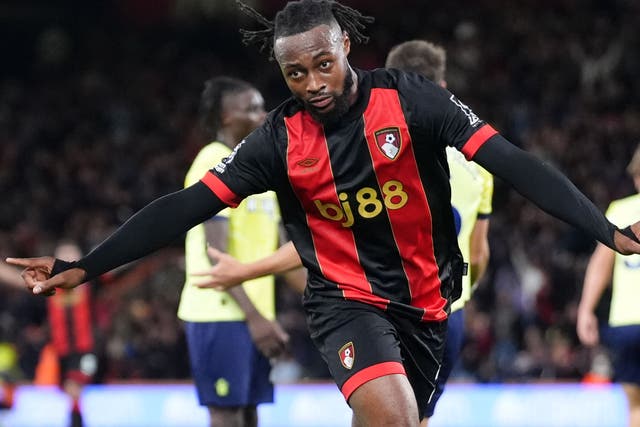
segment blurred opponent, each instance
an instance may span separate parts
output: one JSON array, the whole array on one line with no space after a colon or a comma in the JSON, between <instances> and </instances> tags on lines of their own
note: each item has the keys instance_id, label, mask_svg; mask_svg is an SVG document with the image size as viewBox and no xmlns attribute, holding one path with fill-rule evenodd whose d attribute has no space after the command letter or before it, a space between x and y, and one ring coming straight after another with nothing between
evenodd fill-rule
<instances>
[{"instance_id":1,"label":"blurred opponent","mask_svg":"<svg viewBox=\"0 0 640 427\"><path fill-rule=\"evenodd\" d=\"M227 292L219 292L194 286L192 272L208 268L211 264L207 254L207 246L229 252L244 261L251 261L273 252L278 246L280 217L274 192L267 192L246 198L236 209L225 209L187 233L185 244L186 276L177 316L184 320L192 371L200 404L208 408L211 427L255 427L258 423L257 404L273 401L273 386L270 380L270 359L281 355L289 337L275 320L274 278L270 276L254 280ZM207 81L201 96L200 107L201 121L211 143L202 148L186 175L185 188L197 183L213 165L233 155L233 150L245 136L263 123L265 118L264 101L259 91L245 81L225 76L218 76Z\"/></svg>"},{"instance_id":2,"label":"blurred opponent","mask_svg":"<svg viewBox=\"0 0 640 427\"><path fill-rule=\"evenodd\" d=\"M588 264L584 280L582 295L578 308L577 331L580 341L587 346L594 346L601 342L606 346L612 358L614 373L614 381L621 384L627 398L628 406L629 427L640 427L640 310L637 306L640 296L640 255L623 256L600 243L596 248ZM636 194L611 202L606 214L611 221L620 223L632 221L640 214L640 194ZM608 322L599 325L595 312L598 303L606 287L612 284L612 294ZM637 191L640 192L640 146L638 146L626 170L632 178Z\"/></svg>"}]
</instances>

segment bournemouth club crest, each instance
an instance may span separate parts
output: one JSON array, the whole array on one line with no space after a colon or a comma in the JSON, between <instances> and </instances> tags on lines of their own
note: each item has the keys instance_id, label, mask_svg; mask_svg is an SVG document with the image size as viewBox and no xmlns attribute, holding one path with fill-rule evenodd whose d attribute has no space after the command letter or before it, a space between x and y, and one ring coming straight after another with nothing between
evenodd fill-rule
<instances>
[{"instance_id":1,"label":"bournemouth club crest","mask_svg":"<svg viewBox=\"0 0 640 427\"><path fill-rule=\"evenodd\" d=\"M401 137L399 128L395 127L392 127L379 130L375 132L375 136L376 142L378 147L385 156L394 161L400 151L401 145Z\"/></svg>"},{"instance_id":2,"label":"bournemouth club crest","mask_svg":"<svg viewBox=\"0 0 640 427\"><path fill-rule=\"evenodd\" d=\"M355 356L355 352L353 342L349 342L343 346L339 351L339 357L342 365L347 369L352 369L354 362Z\"/></svg>"}]
</instances>

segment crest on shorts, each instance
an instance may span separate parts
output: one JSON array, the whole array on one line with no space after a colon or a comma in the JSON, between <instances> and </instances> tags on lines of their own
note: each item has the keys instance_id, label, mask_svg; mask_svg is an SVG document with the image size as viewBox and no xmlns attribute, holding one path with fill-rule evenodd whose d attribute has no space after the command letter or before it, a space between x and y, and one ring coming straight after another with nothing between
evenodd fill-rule
<instances>
[{"instance_id":1,"label":"crest on shorts","mask_svg":"<svg viewBox=\"0 0 640 427\"><path fill-rule=\"evenodd\" d=\"M354 363L355 355L355 351L354 346L352 342L349 342L343 346L339 351L339 357L342 365L347 369L352 369Z\"/></svg>"},{"instance_id":2,"label":"crest on shorts","mask_svg":"<svg viewBox=\"0 0 640 427\"><path fill-rule=\"evenodd\" d=\"M392 160L396 158L401 148L401 135L398 127L390 127L379 130L374 133L377 146L385 156Z\"/></svg>"}]
</instances>

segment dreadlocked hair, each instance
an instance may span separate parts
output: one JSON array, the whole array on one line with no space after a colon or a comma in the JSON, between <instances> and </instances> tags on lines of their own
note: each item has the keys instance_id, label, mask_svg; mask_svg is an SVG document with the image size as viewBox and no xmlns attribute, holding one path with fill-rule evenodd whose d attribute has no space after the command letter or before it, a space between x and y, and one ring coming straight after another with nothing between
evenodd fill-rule
<instances>
[{"instance_id":1,"label":"dreadlocked hair","mask_svg":"<svg viewBox=\"0 0 640 427\"><path fill-rule=\"evenodd\" d=\"M362 15L359 11L332 0L301 0L288 2L284 9L280 10L273 21L268 20L254 9L238 0L236 0L240 10L263 25L265 29L252 31L241 28L242 40L245 45L257 45L261 52L268 51L270 61L273 59L273 51L274 41L278 38L301 33L322 24L330 24L335 20L342 30L347 32L352 41L361 44L367 43L370 39L363 32L367 25L374 22L374 17Z\"/></svg>"},{"instance_id":2,"label":"dreadlocked hair","mask_svg":"<svg viewBox=\"0 0 640 427\"><path fill-rule=\"evenodd\" d=\"M253 86L247 82L239 79L227 76L217 76L206 81L201 95L199 109L199 117L200 123L208 138L215 139L222 125L223 103L223 98L228 95L244 92L253 89Z\"/></svg>"}]
</instances>

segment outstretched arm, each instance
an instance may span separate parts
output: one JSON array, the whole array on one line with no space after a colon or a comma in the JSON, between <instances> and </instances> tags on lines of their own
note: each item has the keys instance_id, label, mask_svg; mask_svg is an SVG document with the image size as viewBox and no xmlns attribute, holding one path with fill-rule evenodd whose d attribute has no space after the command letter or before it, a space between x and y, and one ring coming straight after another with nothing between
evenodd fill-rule
<instances>
[{"instance_id":1,"label":"outstretched arm","mask_svg":"<svg viewBox=\"0 0 640 427\"><path fill-rule=\"evenodd\" d=\"M270 255L250 263L241 263L230 255L222 252L212 247L208 249L209 255L216 263L210 270L193 274L199 276L206 276L208 279L196 285L202 288L214 288L220 290L228 289L245 281L271 274L279 274L288 272L301 266L301 260L292 242L287 242Z\"/></svg>"},{"instance_id":2,"label":"outstretched arm","mask_svg":"<svg viewBox=\"0 0 640 427\"><path fill-rule=\"evenodd\" d=\"M149 254L173 241L189 229L214 215L226 205L202 183L198 182L192 186L157 199L148 205L133 216L95 249L79 261L68 263L49 257L18 259L14 258L7 258L7 262L24 267L23 278L28 287L35 294L52 294L56 288L73 288L114 268Z\"/></svg>"},{"instance_id":3,"label":"outstretched arm","mask_svg":"<svg viewBox=\"0 0 640 427\"><path fill-rule=\"evenodd\" d=\"M11 287L15 288L24 289L23 279L22 281L20 270L13 266L3 262L0 262L0 282L1 282Z\"/></svg>"},{"instance_id":4,"label":"outstretched arm","mask_svg":"<svg viewBox=\"0 0 640 427\"><path fill-rule=\"evenodd\" d=\"M513 186L516 190L548 213L578 228L612 249L622 254L640 253L640 244L637 236L640 235L640 221L621 231L608 221L601 211L561 173L536 157L518 148L497 134L485 142L472 159L493 174L500 177Z\"/></svg>"}]
</instances>

